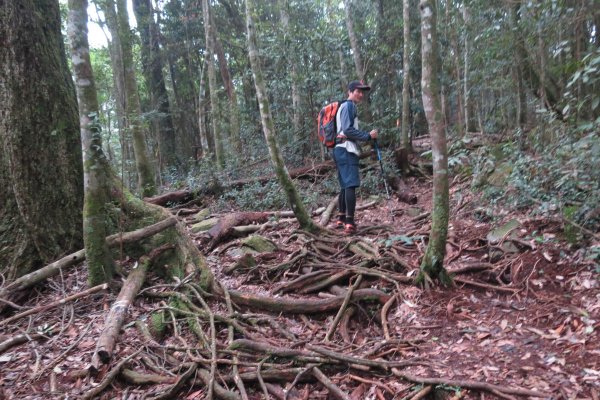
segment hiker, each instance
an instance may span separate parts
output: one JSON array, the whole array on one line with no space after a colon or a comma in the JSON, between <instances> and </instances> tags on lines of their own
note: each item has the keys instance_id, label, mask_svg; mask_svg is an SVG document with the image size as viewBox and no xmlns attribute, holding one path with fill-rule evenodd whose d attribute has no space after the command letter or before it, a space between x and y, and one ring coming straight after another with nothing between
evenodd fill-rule
<instances>
[{"instance_id":1,"label":"hiker","mask_svg":"<svg viewBox=\"0 0 600 400\"><path fill-rule=\"evenodd\" d=\"M336 228L343 228L346 234L352 234L356 232L355 212L356 202L355 189L360 186L359 165L360 148L358 142L364 142L377 138L378 130L367 132L358 129L358 122L356 104L361 103L371 88L362 81L351 81L348 86L348 99L341 104L336 116L336 124L338 128L338 134L336 138L336 144L333 151L333 155L338 173L338 178L341 188L338 199L338 219L336 223Z\"/></svg>"}]
</instances>

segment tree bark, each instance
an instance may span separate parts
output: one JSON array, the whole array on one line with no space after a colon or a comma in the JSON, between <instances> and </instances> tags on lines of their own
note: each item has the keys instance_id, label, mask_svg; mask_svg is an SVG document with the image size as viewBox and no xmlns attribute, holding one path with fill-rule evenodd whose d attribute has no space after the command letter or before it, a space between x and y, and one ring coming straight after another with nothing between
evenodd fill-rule
<instances>
[{"instance_id":1,"label":"tree bark","mask_svg":"<svg viewBox=\"0 0 600 400\"><path fill-rule=\"evenodd\" d=\"M215 156L217 167L221 169L225 166L225 154L220 122L221 115L220 114L219 100L217 94L217 86L215 65L214 56L214 39L212 34L213 30L211 26L212 24L208 0L202 0L203 15L206 43L206 52L207 68L210 98L210 110L212 125L212 130L215 146Z\"/></svg>"},{"instance_id":2,"label":"tree bark","mask_svg":"<svg viewBox=\"0 0 600 400\"><path fill-rule=\"evenodd\" d=\"M133 9L136 19L141 41L141 57L144 77L149 92L152 111L158 115L151 119L159 149L159 156L161 167L174 167L179 165L181 161L176 151L176 134L173 123L171 109L163 75L163 59L160 48L160 31L154 19L152 0L133 0Z\"/></svg>"},{"instance_id":3,"label":"tree bark","mask_svg":"<svg viewBox=\"0 0 600 400\"><path fill-rule=\"evenodd\" d=\"M10 281L42 266L54 259L83 246L81 232L83 195L81 143L75 91L67 63L61 30L59 7L55 0L4 1L0 7L0 241L0 273Z\"/></svg>"},{"instance_id":4,"label":"tree bark","mask_svg":"<svg viewBox=\"0 0 600 400\"><path fill-rule=\"evenodd\" d=\"M214 41L214 49L219 63L219 67L229 104L229 140L234 150L239 154L242 152L241 130L240 111L238 104L237 96L231 75L229 71L228 62L214 22L211 21L212 36ZM213 18L211 14L210 18Z\"/></svg>"},{"instance_id":5,"label":"tree bark","mask_svg":"<svg viewBox=\"0 0 600 400\"><path fill-rule=\"evenodd\" d=\"M123 75L125 127L131 131L136 168L138 176L138 190L142 196L147 197L156 194L156 188L153 168L149 158L146 146L145 132L142 128L141 114L141 108L135 72L135 64L133 60L132 42L127 10L125 0L117 0L117 11L113 0L103 0L100 5L105 14L107 23L113 39L118 38L119 45L115 45L114 52L119 52L122 63L116 66L122 69Z\"/></svg>"},{"instance_id":6,"label":"tree bark","mask_svg":"<svg viewBox=\"0 0 600 400\"><path fill-rule=\"evenodd\" d=\"M80 128L83 153L84 200L83 217L83 235L88 263L88 285L93 286L109 281L112 277L114 270L114 263L105 239L108 233L107 225L109 218L106 212L110 195L111 177L107 175L111 170L103 151L101 131L101 126L98 120L98 105L96 89L90 60L87 24L87 0L69 0L68 34L71 48L71 55L79 107Z\"/></svg>"},{"instance_id":7,"label":"tree bark","mask_svg":"<svg viewBox=\"0 0 600 400\"><path fill-rule=\"evenodd\" d=\"M127 315L128 308L130 307L142 286L145 280L146 274L152 262L166 247L153 250L149 255L142 256L136 265L129 274L121 289L106 318L104 327L97 343L95 352L92 358L92 366L98 370L101 363L105 364L110 361L120 330Z\"/></svg>"},{"instance_id":8,"label":"tree bark","mask_svg":"<svg viewBox=\"0 0 600 400\"><path fill-rule=\"evenodd\" d=\"M463 84L463 112L465 123L465 133L467 133L474 130L472 124L471 108L468 83L469 84L468 76L469 70L469 42L468 27L470 20L470 15L466 4L463 4L462 9L464 28L464 47Z\"/></svg>"},{"instance_id":9,"label":"tree bark","mask_svg":"<svg viewBox=\"0 0 600 400\"><path fill-rule=\"evenodd\" d=\"M268 97L259 59L253 15L254 11L254 4L252 0L246 0L246 18L248 41L248 52L255 84L256 93L260 111L262 128L269 151L270 156L278 179L287 197L289 203L302 229L312 232L318 231L320 229L311 219L291 179L278 146L275 134L274 124L270 109Z\"/></svg>"},{"instance_id":10,"label":"tree bark","mask_svg":"<svg viewBox=\"0 0 600 400\"><path fill-rule=\"evenodd\" d=\"M460 54L460 50L458 42L458 37L456 27L450 20L455 17L450 12L453 6L453 2L448 2L446 11L448 15L447 19L450 24L450 43L452 50L452 55L454 67L454 74L457 87L460 88L460 83L462 79L461 75ZM456 107L457 115L457 132L459 137L463 138L465 134L465 120L463 102L463 93L459 88L456 92L456 99L457 103Z\"/></svg>"},{"instance_id":11,"label":"tree bark","mask_svg":"<svg viewBox=\"0 0 600 400\"><path fill-rule=\"evenodd\" d=\"M443 264L447 237L449 213L449 193L447 147L439 96L439 82L437 74L438 68L436 22L436 10L433 0L421 0L420 4L421 20L422 60L422 91L423 103L432 141L433 165L433 198L432 225L427 248L421 263L421 271L417 279L417 283L424 283L427 287L429 278L437 279L444 284L449 284L450 280Z\"/></svg>"},{"instance_id":12,"label":"tree bark","mask_svg":"<svg viewBox=\"0 0 600 400\"><path fill-rule=\"evenodd\" d=\"M287 9L289 2L280 0L278 2L281 26L284 34L283 50L286 55L286 61L289 68L289 78L291 82L292 112L292 127L295 135L302 135L306 132L301 131L301 120L300 95L298 85L298 75L296 67L297 61L293 57L297 54L290 47L292 42L288 39L290 30L289 22L290 18Z\"/></svg>"},{"instance_id":13,"label":"tree bark","mask_svg":"<svg viewBox=\"0 0 600 400\"><path fill-rule=\"evenodd\" d=\"M354 60L356 76L357 76L359 80L365 80L365 72L360 49L356 35L354 27L353 17L351 9L351 0L344 0L344 6L346 17L346 24L350 42L353 53L353 60Z\"/></svg>"},{"instance_id":14,"label":"tree bark","mask_svg":"<svg viewBox=\"0 0 600 400\"><path fill-rule=\"evenodd\" d=\"M509 4L510 21L513 32L514 42L519 43L514 50L513 54L515 62L514 70L516 75L517 95L517 126L523 130L527 123L527 98L523 76L523 66L524 62L522 53L519 49L525 47L523 36L518 34L518 30L519 10L522 2L518 1L513 5ZM519 138L520 145L523 149L525 136L522 132Z\"/></svg>"},{"instance_id":15,"label":"tree bark","mask_svg":"<svg viewBox=\"0 0 600 400\"><path fill-rule=\"evenodd\" d=\"M401 145L402 153L400 158L401 162L399 166L401 169L403 176L408 173L408 153L412 151L410 139L409 118L409 114L410 110L409 106L409 91L410 69L410 0L403 0L403 24L404 22L403 35L404 42L403 49L403 74L402 97L402 115L401 138Z\"/></svg>"}]
</instances>

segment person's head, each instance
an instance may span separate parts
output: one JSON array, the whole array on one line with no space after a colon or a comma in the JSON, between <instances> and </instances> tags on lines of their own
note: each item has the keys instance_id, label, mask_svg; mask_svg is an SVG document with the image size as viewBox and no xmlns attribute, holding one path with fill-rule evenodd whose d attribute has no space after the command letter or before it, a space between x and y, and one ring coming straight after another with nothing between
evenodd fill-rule
<instances>
[{"instance_id":1,"label":"person's head","mask_svg":"<svg viewBox=\"0 0 600 400\"><path fill-rule=\"evenodd\" d=\"M364 81L351 81L348 86L348 99L356 103L362 102L368 91L371 89L369 85L365 84Z\"/></svg>"}]
</instances>

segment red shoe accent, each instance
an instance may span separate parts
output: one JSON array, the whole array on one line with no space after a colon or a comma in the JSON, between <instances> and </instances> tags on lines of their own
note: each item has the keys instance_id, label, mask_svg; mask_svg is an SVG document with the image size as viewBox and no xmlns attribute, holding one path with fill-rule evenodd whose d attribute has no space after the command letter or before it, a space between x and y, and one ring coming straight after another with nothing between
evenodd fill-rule
<instances>
[{"instance_id":1,"label":"red shoe accent","mask_svg":"<svg viewBox=\"0 0 600 400\"><path fill-rule=\"evenodd\" d=\"M336 221L335 225L335 229L344 229L344 225L345 225L343 221L337 220L339 221Z\"/></svg>"},{"instance_id":2,"label":"red shoe accent","mask_svg":"<svg viewBox=\"0 0 600 400\"><path fill-rule=\"evenodd\" d=\"M345 234L351 235L356 233L357 229L356 225L352 224L345 224L344 231Z\"/></svg>"}]
</instances>

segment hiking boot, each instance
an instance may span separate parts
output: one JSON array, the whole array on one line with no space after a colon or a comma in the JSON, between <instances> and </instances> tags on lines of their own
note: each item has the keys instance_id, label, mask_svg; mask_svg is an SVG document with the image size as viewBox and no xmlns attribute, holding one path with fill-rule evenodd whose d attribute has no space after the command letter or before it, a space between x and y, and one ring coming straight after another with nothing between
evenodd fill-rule
<instances>
[{"instance_id":1,"label":"hiking boot","mask_svg":"<svg viewBox=\"0 0 600 400\"><path fill-rule=\"evenodd\" d=\"M337 219L337 220L335 223L335 229L344 229L345 224L346 222L346 218L345 214L338 214Z\"/></svg>"},{"instance_id":2,"label":"hiking boot","mask_svg":"<svg viewBox=\"0 0 600 400\"><path fill-rule=\"evenodd\" d=\"M352 223L346 223L344 227L344 233L348 235L351 235L356 233L357 229L356 225Z\"/></svg>"}]
</instances>

